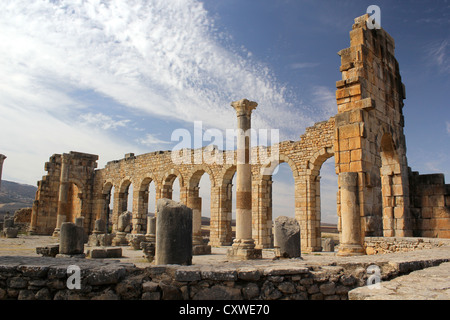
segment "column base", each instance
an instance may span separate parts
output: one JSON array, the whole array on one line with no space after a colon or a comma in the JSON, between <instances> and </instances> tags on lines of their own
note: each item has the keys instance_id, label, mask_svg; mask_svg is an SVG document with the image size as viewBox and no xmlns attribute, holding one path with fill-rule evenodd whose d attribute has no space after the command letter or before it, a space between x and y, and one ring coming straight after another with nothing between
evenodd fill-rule
<instances>
[{"instance_id":1,"label":"column base","mask_svg":"<svg viewBox=\"0 0 450 320\"><path fill-rule=\"evenodd\" d=\"M339 250L337 254L335 255L340 256L349 256L366 255L366 252L363 246L355 244L342 244L339 246Z\"/></svg>"},{"instance_id":2,"label":"column base","mask_svg":"<svg viewBox=\"0 0 450 320\"><path fill-rule=\"evenodd\" d=\"M241 239L239 240L235 240L232 246L227 253L227 258L235 260L245 260L262 259L262 249L255 249L254 239Z\"/></svg>"}]
</instances>

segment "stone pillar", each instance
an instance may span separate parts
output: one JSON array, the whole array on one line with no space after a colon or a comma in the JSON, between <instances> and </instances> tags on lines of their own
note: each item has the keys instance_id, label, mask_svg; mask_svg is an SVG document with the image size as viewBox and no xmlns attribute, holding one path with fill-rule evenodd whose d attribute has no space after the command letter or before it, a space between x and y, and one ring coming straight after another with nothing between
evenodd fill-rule
<instances>
[{"instance_id":1,"label":"stone pillar","mask_svg":"<svg viewBox=\"0 0 450 320\"><path fill-rule=\"evenodd\" d=\"M145 236L147 241L153 243L153 244L156 243L156 217L147 216L147 232Z\"/></svg>"},{"instance_id":2,"label":"stone pillar","mask_svg":"<svg viewBox=\"0 0 450 320\"><path fill-rule=\"evenodd\" d=\"M2 173L3 163L6 158L7 157L2 154L0 154L0 191L1 189L1 183Z\"/></svg>"},{"instance_id":3,"label":"stone pillar","mask_svg":"<svg viewBox=\"0 0 450 320\"><path fill-rule=\"evenodd\" d=\"M63 154L61 157L61 169L60 178L59 193L57 213L57 220L56 227L53 233L53 237L58 237L62 223L66 222L67 214L69 208L68 199L69 184L68 180L69 170L69 154Z\"/></svg>"},{"instance_id":4,"label":"stone pillar","mask_svg":"<svg viewBox=\"0 0 450 320\"><path fill-rule=\"evenodd\" d=\"M168 199L159 199L157 203L157 216L156 239L156 265L167 264L171 264L192 265L192 209L178 202Z\"/></svg>"},{"instance_id":5,"label":"stone pillar","mask_svg":"<svg viewBox=\"0 0 450 320\"><path fill-rule=\"evenodd\" d=\"M283 216L279 216L275 221L275 227L274 242L276 250L276 254L278 257L289 258L300 258L301 256L300 228L299 224L295 218L292 218Z\"/></svg>"},{"instance_id":6,"label":"stone pillar","mask_svg":"<svg viewBox=\"0 0 450 320\"><path fill-rule=\"evenodd\" d=\"M345 256L362 255L366 253L363 247L364 240L361 229L361 222L358 199L358 173L354 172L343 172L339 174L340 195L341 215L341 238L339 248L338 256Z\"/></svg>"},{"instance_id":7,"label":"stone pillar","mask_svg":"<svg viewBox=\"0 0 450 320\"><path fill-rule=\"evenodd\" d=\"M84 232L83 228L78 226L74 223L68 222L63 222L60 227L60 237L59 250L59 254L66 255L83 255L84 251Z\"/></svg>"},{"instance_id":8,"label":"stone pillar","mask_svg":"<svg viewBox=\"0 0 450 320\"><path fill-rule=\"evenodd\" d=\"M257 107L257 103L246 99L242 99L231 103L231 106L236 110L238 130L237 138L236 195L236 237L231 248L228 252L229 258L242 259L254 259L262 257L262 249L255 249L255 242L252 238L252 180L250 158L250 144L251 138L250 134L251 124L251 111Z\"/></svg>"}]
</instances>

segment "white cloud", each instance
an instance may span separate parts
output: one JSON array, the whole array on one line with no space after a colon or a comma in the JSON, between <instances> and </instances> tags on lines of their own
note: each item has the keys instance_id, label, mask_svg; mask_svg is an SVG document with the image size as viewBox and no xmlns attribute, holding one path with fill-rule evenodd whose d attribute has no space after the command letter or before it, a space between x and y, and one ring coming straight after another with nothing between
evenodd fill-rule
<instances>
[{"instance_id":1,"label":"white cloud","mask_svg":"<svg viewBox=\"0 0 450 320\"><path fill-rule=\"evenodd\" d=\"M446 130L449 135L450 133L450 122L448 121L446 121Z\"/></svg>"},{"instance_id":2,"label":"white cloud","mask_svg":"<svg viewBox=\"0 0 450 320\"><path fill-rule=\"evenodd\" d=\"M155 136L157 135L151 134L146 134L145 137L137 139L137 141L138 143L146 146L153 147L156 145L161 145L170 144L173 142L161 140Z\"/></svg>"},{"instance_id":3,"label":"white cloud","mask_svg":"<svg viewBox=\"0 0 450 320\"><path fill-rule=\"evenodd\" d=\"M81 118L83 124L98 127L104 130L112 129L114 130L118 128L119 127L124 127L132 120L123 119L125 120L115 120L111 117L107 115L100 113L92 114L94 113L86 113L88 114L84 114L80 115L80 120Z\"/></svg>"},{"instance_id":4,"label":"white cloud","mask_svg":"<svg viewBox=\"0 0 450 320\"><path fill-rule=\"evenodd\" d=\"M433 64L438 67L441 72L450 72L450 64L449 51L450 43L449 39L446 39L442 41L437 41L431 44L427 48L427 54Z\"/></svg>"},{"instance_id":5,"label":"white cloud","mask_svg":"<svg viewBox=\"0 0 450 320\"><path fill-rule=\"evenodd\" d=\"M312 92L313 102L318 111L322 113L324 120L333 115L337 113L337 108L335 92L330 90L329 87L319 86L314 87Z\"/></svg>"},{"instance_id":6,"label":"white cloud","mask_svg":"<svg viewBox=\"0 0 450 320\"><path fill-rule=\"evenodd\" d=\"M246 97L257 100L261 107L255 115L255 125L267 127L277 121L276 125L292 130L298 128L298 119L302 118L301 113L292 109L285 96L285 88L278 85L266 67L245 58L219 45L212 27L213 23L200 2L192 0L186 1L136 1L132 4L124 0L118 0L102 3L95 1L85 1L81 4L77 1L33 2L13 0L4 2L0 7L2 18L2 42L10 44L2 50L0 57L8 59L16 67L23 64L35 80L53 79L72 86L88 88L113 98L127 106L160 116L165 116L186 121L202 120L217 128L224 128L233 126L233 111L229 106L230 101ZM281 119L270 115L281 109L287 115ZM217 113L226 115L218 120Z\"/></svg>"},{"instance_id":7,"label":"white cloud","mask_svg":"<svg viewBox=\"0 0 450 320\"><path fill-rule=\"evenodd\" d=\"M0 134L2 138L0 149L10 158L11 170L5 173L24 181L33 181L51 154L73 150L98 154L106 161L122 157L125 152L143 152L142 144L165 143L149 132L144 138L126 142L118 134L110 135L130 124L128 113L149 115L153 118L182 122L203 121L205 128L235 128L235 112L230 106L231 101L246 98L257 101L260 107L253 113L253 128L279 128L281 137L297 137L312 120L316 110L305 111L300 104L295 104L286 87L278 83L268 67L252 59L252 55L244 49L234 50L221 45L219 39L224 37L213 28L214 23L200 1L194 0L160 0L144 1L112 0L107 2L66 0L55 1L3 0L0 5L0 42L8 45L0 46ZM79 91L91 92L115 102L122 107L109 115L76 96Z\"/></svg>"}]
</instances>

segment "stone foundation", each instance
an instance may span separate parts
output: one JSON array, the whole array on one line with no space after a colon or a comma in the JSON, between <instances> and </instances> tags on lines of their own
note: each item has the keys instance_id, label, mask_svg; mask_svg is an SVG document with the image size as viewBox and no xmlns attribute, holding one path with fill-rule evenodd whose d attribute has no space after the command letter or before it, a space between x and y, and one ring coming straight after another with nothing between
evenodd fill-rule
<instances>
[{"instance_id":1,"label":"stone foundation","mask_svg":"<svg viewBox=\"0 0 450 320\"><path fill-rule=\"evenodd\" d=\"M347 300L349 291L367 284L368 278L371 274L367 271L369 266L376 265L380 271L380 280L384 282L414 271L439 265L450 260L450 254L447 247L402 254L331 259L321 264L302 265L296 258L276 261L266 261L260 264L230 263L218 266L210 265L193 265L189 266L171 265L155 265L145 268L138 268L132 264L112 260L64 258L6 256L0 257L0 300L228 300ZM68 267L74 265L80 268L81 289L67 289L67 281L70 276L67 271Z\"/></svg>"},{"instance_id":2,"label":"stone foundation","mask_svg":"<svg viewBox=\"0 0 450 320\"><path fill-rule=\"evenodd\" d=\"M450 245L450 239L419 238L409 237L365 237L365 246L366 254L370 255L377 254L382 254L398 252L406 252L425 249L430 249Z\"/></svg>"}]
</instances>

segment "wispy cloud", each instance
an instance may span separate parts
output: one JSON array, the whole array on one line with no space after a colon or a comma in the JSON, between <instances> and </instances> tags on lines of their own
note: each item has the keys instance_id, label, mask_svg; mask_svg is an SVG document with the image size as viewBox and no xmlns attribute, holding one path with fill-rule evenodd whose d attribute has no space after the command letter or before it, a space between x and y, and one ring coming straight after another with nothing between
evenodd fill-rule
<instances>
[{"instance_id":1,"label":"wispy cloud","mask_svg":"<svg viewBox=\"0 0 450 320\"><path fill-rule=\"evenodd\" d=\"M427 49L427 54L433 64L438 67L441 72L450 73L450 40L446 39L442 41L435 42L429 45Z\"/></svg>"},{"instance_id":2,"label":"wispy cloud","mask_svg":"<svg viewBox=\"0 0 450 320\"><path fill-rule=\"evenodd\" d=\"M112 129L114 130L120 127L125 127L131 120L124 119L122 120L115 120L111 117L107 115L100 113L86 113L88 114L84 114L80 115L81 122L84 124L90 125L101 128L101 129L105 130Z\"/></svg>"},{"instance_id":3,"label":"wispy cloud","mask_svg":"<svg viewBox=\"0 0 450 320\"><path fill-rule=\"evenodd\" d=\"M447 134L449 134L450 136L450 122L448 121L446 121L446 128Z\"/></svg>"},{"instance_id":4,"label":"wispy cloud","mask_svg":"<svg viewBox=\"0 0 450 320\"><path fill-rule=\"evenodd\" d=\"M66 0L45 1L15 0L0 1L0 42L8 45L0 46L0 100L2 104L2 116L0 120L0 134L11 138L2 142L2 150L8 150L9 156L20 155L17 146L21 145L21 153L34 152L40 155L39 167L53 153L74 150L96 153L103 157L111 156L110 148L121 153L141 150L143 144L162 143L151 133L141 139L126 142L118 135L99 134L98 129L116 132L130 124L128 113L169 121L188 122L203 121L205 128L235 128L235 112L230 106L231 101L246 98L257 101L259 106L253 117L253 128L278 128L282 137L297 137L316 115L317 110L308 110L291 95L287 87L278 81L267 66L257 61L244 49L229 48L220 41L224 37L214 27L214 22L199 0L134 0L112 0L107 2ZM76 96L79 91L91 92L105 97L121 106L108 114ZM84 131L80 136L80 122Z\"/></svg>"},{"instance_id":5,"label":"wispy cloud","mask_svg":"<svg viewBox=\"0 0 450 320\"><path fill-rule=\"evenodd\" d=\"M157 135L151 134L146 134L145 137L141 138L138 138L136 141L140 144L151 147L154 147L155 145L159 146L160 145L172 144L172 142L170 141L165 141L158 138L157 139Z\"/></svg>"},{"instance_id":6,"label":"wispy cloud","mask_svg":"<svg viewBox=\"0 0 450 320\"><path fill-rule=\"evenodd\" d=\"M321 110L324 119L333 115L337 112L337 106L336 101L335 92L329 88L324 86L317 86L312 89L312 94L314 106L320 113Z\"/></svg>"}]
</instances>

